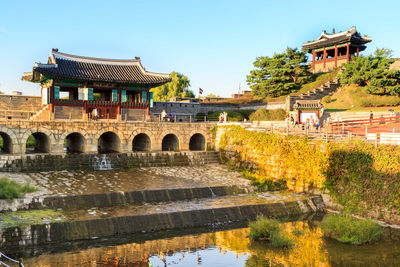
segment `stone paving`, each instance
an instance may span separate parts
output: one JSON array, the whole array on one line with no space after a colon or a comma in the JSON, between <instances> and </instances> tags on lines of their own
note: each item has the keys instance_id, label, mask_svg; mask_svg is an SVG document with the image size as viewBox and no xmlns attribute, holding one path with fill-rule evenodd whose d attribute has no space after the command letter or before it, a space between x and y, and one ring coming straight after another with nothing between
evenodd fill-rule
<instances>
[{"instance_id":1,"label":"stone paving","mask_svg":"<svg viewBox=\"0 0 400 267\"><path fill-rule=\"evenodd\" d=\"M207 186L236 186L247 189L250 193L254 189L249 180L242 178L241 172L231 171L224 165L218 164L212 164L205 166L164 167L154 167L129 170L86 171L57 171L23 174L25 173L0 173L0 177L9 177L19 182L28 182L40 189L39 191L32 194L32 196L45 195L56 195L60 196L65 195L90 194L109 192L131 191L172 188L202 187Z\"/></svg>"}]
</instances>

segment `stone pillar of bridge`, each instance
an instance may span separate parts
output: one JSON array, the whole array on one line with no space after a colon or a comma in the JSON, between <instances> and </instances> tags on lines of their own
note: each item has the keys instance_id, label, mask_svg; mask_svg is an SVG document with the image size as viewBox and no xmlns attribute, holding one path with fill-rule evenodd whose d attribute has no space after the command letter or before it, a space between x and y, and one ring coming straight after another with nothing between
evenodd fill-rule
<instances>
[{"instance_id":1,"label":"stone pillar of bridge","mask_svg":"<svg viewBox=\"0 0 400 267\"><path fill-rule=\"evenodd\" d=\"M25 154L26 150L26 144L21 144L17 143L17 140L13 140L14 143L12 144L10 154Z\"/></svg>"},{"instance_id":2,"label":"stone pillar of bridge","mask_svg":"<svg viewBox=\"0 0 400 267\"><path fill-rule=\"evenodd\" d=\"M132 145L131 143L130 145L128 140L121 140L120 152L123 153L127 153L132 152Z\"/></svg>"},{"instance_id":3,"label":"stone pillar of bridge","mask_svg":"<svg viewBox=\"0 0 400 267\"><path fill-rule=\"evenodd\" d=\"M185 140L184 139L180 139L179 141L179 145L180 151L185 151L189 150L189 142L185 142Z\"/></svg>"},{"instance_id":4,"label":"stone pillar of bridge","mask_svg":"<svg viewBox=\"0 0 400 267\"><path fill-rule=\"evenodd\" d=\"M50 149L49 153L62 153L66 152L64 150L64 144L56 143L52 144L50 144Z\"/></svg>"},{"instance_id":5,"label":"stone pillar of bridge","mask_svg":"<svg viewBox=\"0 0 400 267\"><path fill-rule=\"evenodd\" d=\"M97 153L98 151L98 140L95 138L88 138L90 137L86 138L86 142L84 150L85 150L85 153Z\"/></svg>"},{"instance_id":6,"label":"stone pillar of bridge","mask_svg":"<svg viewBox=\"0 0 400 267\"><path fill-rule=\"evenodd\" d=\"M150 151L153 152L162 151L162 139L158 140L160 139L155 139L154 142L151 143L151 147Z\"/></svg>"}]
</instances>

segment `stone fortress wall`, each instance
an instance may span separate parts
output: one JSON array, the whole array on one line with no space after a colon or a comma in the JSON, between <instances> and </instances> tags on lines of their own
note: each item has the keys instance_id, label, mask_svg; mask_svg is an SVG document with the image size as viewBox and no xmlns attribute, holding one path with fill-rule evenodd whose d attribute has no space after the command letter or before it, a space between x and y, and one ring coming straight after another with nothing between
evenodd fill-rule
<instances>
[{"instance_id":1,"label":"stone fortress wall","mask_svg":"<svg viewBox=\"0 0 400 267\"><path fill-rule=\"evenodd\" d=\"M37 113L41 108L41 96L34 96L12 95L0 95L0 119L28 119Z\"/></svg>"},{"instance_id":2,"label":"stone fortress wall","mask_svg":"<svg viewBox=\"0 0 400 267\"><path fill-rule=\"evenodd\" d=\"M271 109L286 109L286 102L255 103L243 104L219 103L208 103L186 102L175 102L155 101L153 108L150 109L150 112L158 118L164 109L168 114L172 113L177 116L177 121L189 121L191 116L193 117L200 113L205 114L210 112L225 111L254 110L262 108Z\"/></svg>"}]
</instances>

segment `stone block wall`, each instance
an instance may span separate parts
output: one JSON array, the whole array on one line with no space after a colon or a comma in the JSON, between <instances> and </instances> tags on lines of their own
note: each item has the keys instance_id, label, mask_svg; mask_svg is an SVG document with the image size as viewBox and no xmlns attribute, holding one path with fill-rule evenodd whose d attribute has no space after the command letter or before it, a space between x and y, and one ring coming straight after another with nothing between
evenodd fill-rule
<instances>
[{"instance_id":1,"label":"stone block wall","mask_svg":"<svg viewBox=\"0 0 400 267\"><path fill-rule=\"evenodd\" d=\"M0 95L0 119L15 120L28 119L35 114L40 110L42 106L41 101L41 96L30 96L8 95Z\"/></svg>"},{"instance_id":2,"label":"stone block wall","mask_svg":"<svg viewBox=\"0 0 400 267\"><path fill-rule=\"evenodd\" d=\"M219 155L215 152L163 152L151 153L140 152L136 153L95 154L47 154L15 155L0 155L0 171L9 172L37 172L46 171L69 170L90 170L115 169L125 169L141 167L162 166L177 166L200 165L215 163L219 163Z\"/></svg>"},{"instance_id":3,"label":"stone block wall","mask_svg":"<svg viewBox=\"0 0 400 267\"><path fill-rule=\"evenodd\" d=\"M63 106L54 106L54 119L59 120L59 119L66 120L70 120L68 119L75 120L82 120L83 118L83 107Z\"/></svg>"}]
</instances>

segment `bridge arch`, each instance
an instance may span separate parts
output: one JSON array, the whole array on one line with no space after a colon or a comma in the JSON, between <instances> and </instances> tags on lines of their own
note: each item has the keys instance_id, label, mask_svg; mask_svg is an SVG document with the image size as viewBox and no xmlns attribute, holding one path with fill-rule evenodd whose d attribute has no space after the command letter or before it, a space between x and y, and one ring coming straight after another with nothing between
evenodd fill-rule
<instances>
[{"instance_id":1,"label":"bridge arch","mask_svg":"<svg viewBox=\"0 0 400 267\"><path fill-rule=\"evenodd\" d=\"M39 132L32 132L25 140L26 148L26 152L29 153L49 153L51 150L51 141L49 135L43 132L37 131Z\"/></svg>"},{"instance_id":2,"label":"bridge arch","mask_svg":"<svg viewBox=\"0 0 400 267\"><path fill-rule=\"evenodd\" d=\"M66 136L64 145L68 153L81 153L85 152L85 147L86 141L84 137L81 133L77 132L74 132L70 133Z\"/></svg>"},{"instance_id":3,"label":"bridge arch","mask_svg":"<svg viewBox=\"0 0 400 267\"><path fill-rule=\"evenodd\" d=\"M165 135L162 140L162 151L176 151L180 149L180 145L178 137L174 134L170 133L170 134Z\"/></svg>"},{"instance_id":4,"label":"bridge arch","mask_svg":"<svg viewBox=\"0 0 400 267\"><path fill-rule=\"evenodd\" d=\"M132 150L135 151L150 151L151 149L151 140L149 136L147 134L143 133L139 133L133 138L132 143Z\"/></svg>"},{"instance_id":5,"label":"bridge arch","mask_svg":"<svg viewBox=\"0 0 400 267\"><path fill-rule=\"evenodd\" d=\"M195 133L195 134L191 136L189 143L189 150L196 151L203 151L205 150L206 142L204 135L203 135L199 133Z\"/></svg>"},{"instance_id":6,"label":"bridge arch","mask_svg":"<svg viewBox=\"0 0 400 267\"><path fill-rule=\"evenodd\" d=\"M6 153L8 154L13 152L13 143L12 138L8 133L1 131L0 130L0 134L2 141L1 151L2 153Z\"/></svg>"},{"instance_id":7,"label":"bridge arch","mask_svg":"<svg viewBox=\"0 0 400 267\"><path fill-rule=\"evenodd\" d=\"M121 141L118 135L115 133L111 131L107 131L100 135L98 139L98 153L117 153L121 152Z\"/></svg>"}]
</instances>

